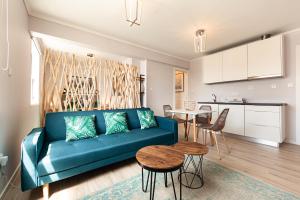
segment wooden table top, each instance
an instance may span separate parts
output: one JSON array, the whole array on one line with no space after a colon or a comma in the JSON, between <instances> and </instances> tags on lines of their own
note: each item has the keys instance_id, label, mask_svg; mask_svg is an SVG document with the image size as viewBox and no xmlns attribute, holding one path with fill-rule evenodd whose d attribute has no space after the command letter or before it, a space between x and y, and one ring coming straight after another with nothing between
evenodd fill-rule
<instances>
[{"instance_id":1,"label":"wooden table top","mask_svg":"<svg viewBox=\"0 0 300 200\"><path fill-rule=\"evenodd\" d=\"M185 153L183 154L194 155L204 155L208 153L208 147L204 145L200 144L196 142L192 142L182 141L172 146L172 147L180 152Z\"/></svg>"},{"instance_id":2,"label":"wooden table top","mask_svg":"<svg viewBox=\"0 0 300 200\"><path fill-rule=\"evenodd\" d=\"M170 146L160 145L155 145L153 146L148 146L141 149L137 152L136 157L137 160L139 164L140 165L144 168L148 170L166 172L173 171L179 168L183 165L184 159L184 154L180 152L175 150L174 148Z\"/></svg>"}]
</instances>

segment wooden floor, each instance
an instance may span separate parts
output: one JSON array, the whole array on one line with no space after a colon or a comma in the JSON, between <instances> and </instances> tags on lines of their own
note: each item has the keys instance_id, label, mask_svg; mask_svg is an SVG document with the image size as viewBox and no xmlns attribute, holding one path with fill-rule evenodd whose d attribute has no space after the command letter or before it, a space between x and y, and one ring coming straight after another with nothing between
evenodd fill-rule
<instances>
[{"instance_id":1,"label":"wooden floor","mask_svg":"<svg viewBox=\"0 0 300 200\"><path fill-rule=\"evenodd\" d=\"M231 154L227 154L225 146L221 140L221 150L222 160L219 160L215 147L209 146L210 150L206 158L227 167L249 175L265 182L269 183L286 191L288 191L300 196L300 146L288 144L283 144L279 149L263 145L257 144L234 138L227 137L227 140L231 148ZM128 178L141 172L141 170L134 159L124 162L70 178L65 180L50 184L50 199L76 199L100 190L111 185ZM42 199L42 189L40 188L24 193L20 192L19 185L19 176L17 176L13 184L17 187L10 186L4 198L5 199ZM183 140L183 128L180 126L180 139Z\"/></svg>"}]
</instances>

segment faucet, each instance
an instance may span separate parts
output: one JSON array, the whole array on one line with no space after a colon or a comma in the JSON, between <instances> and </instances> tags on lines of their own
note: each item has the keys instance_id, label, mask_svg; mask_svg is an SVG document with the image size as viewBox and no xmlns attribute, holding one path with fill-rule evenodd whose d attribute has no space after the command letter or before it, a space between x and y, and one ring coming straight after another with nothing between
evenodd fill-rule
<instances>
[{"instance_id":1,"label":"faucet","mask_svg":"<svg viewBox=\"0 0 300 200\"><path fill-rule=\"evenodd\" d=\"M212 95L213 102L216 102L217 97L216 96L213 92L211 95Z\"/></svg>"}]
</instances>

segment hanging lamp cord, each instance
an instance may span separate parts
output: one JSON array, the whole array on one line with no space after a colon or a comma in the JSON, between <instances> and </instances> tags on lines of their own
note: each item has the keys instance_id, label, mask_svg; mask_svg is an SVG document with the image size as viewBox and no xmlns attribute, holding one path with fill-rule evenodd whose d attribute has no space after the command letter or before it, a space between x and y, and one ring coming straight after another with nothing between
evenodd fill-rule
<instances>
[{"instance_id":1,"label":"hanging lamp cord","mask_svg":"<svg viewBox=\"0 0 300 200\"><path fill-rule=\"evenodd\" d=\"M6 47L7 52L6 55L6 59L5 66L0 68L3 71L8 71L9 67L10 50L9 37L8 33L9 33L8 27L9 29L8 20L9 22L8 15L9 17L8 10L9 10L8 7L8 0L6 0L6 46L7 48ZM5 13L3 12L5 8L4 7L4 2L5 0L2 0L1 7L1 13Z\"/></svg>"}]
</instances>

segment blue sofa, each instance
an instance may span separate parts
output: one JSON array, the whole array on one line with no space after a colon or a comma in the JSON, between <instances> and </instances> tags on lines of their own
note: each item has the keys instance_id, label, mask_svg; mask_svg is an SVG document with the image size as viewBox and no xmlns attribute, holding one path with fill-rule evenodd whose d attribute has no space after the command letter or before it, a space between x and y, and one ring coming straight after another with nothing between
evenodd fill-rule
<instances>
[{"instance_id":1,"label":"blue sofa","mask_svg":"<svg viewBox=\"0 0 300 200\"><path fill-rule=\"evenodd\" d=\"M137 113L137 109L118 109L120 110L98 111L67 112L47 113L45 121L45 127L33 129L24 139L22 143L21 154L21 186L23 191L39 187L45 184L57 181L83 173L89 171L124 160L135 157L136 152L141 148L150 145L170 145L178 142L178 130L177 121L162 117L155 117L158 125L158 127L142 130L140 129L140 125ZM65 136L66 129L64 119L65 116L82 116L85 115L96 115L95 123L98 136L94 138L70 142L65 142ZM104 134L106 130L103 112L113 112L115 111L123 111L127 113L127 120L130 132L108 135ZM141 108L138 110L145 110L150 108Z\"/></svg>"}]
</instances>

